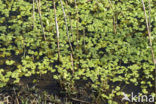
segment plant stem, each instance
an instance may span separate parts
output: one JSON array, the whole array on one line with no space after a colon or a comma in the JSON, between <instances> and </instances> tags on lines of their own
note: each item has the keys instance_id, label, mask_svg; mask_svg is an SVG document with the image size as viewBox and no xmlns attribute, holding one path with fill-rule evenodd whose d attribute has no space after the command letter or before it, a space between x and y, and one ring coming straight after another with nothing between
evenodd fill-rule
<instances>
[{"instance_id":1,"label":"plant stem","mask_svg":"<svg viewBox=\"0 0 156 104\"><path fill-rule=\"evenodd\" d=\"M38 9L40 19L41 27L44 37L44 40L46 40L46 38L43 25L41 12L40 8L40 0L39 1L37 0L36 0Z\"/></svg>"},{"instance_id":2,"label":"plant stem","mask_svg":"<svg viewBox=\"0 0 156 104\"><path fill-rule=\"evenodd\" d=\"M67 23L67 19L66 15L62 1L63 0L60 0L62 8L62 9L64 16L66 28L66 32L68 37L68 40L72 54L73 56L73 50L70 39L69 34L68 26Z\"/></svg>"},{"instance_id":3,"label":"plant stem","mask_svg":"<svg viewBox=\"0 0 156 104\"><path fill-rule=\"evenodd\" d=\"M79 46L79 41L78 43L79 35L79 27L78 29L79 25L79 22L78 11L77 7L78 9L77 5L77 1L75 0L74 0L75 4L76 14L76 20L77 18L76 26L77 36L77 40L76 38L77 42L77 49Z\"/></svg>"},{"instance_id":4,"label":"plant stem","mask_svg":"<svg viewBox=\"0 0 156 104\"><path fill-rule=\"evenodd\" d=\"M34 2L36 1L33 0L33 29L35 26L35 3Z\"/></svg>"},{"instance_id":5,"label":"plant stem","mask_svg":"<svg viewBox=\"0 0 156 104\"><path fill-rule=\"evenodd\" d=\"M152 42L150 28L150 24L147 17L146 10L144 2L144 0L142 0L142 2L144 13L145 18L146 22L147 32L148 30L149 43L151 51L153 62L155 67L154 71L155 69L155 94L156 92L156 61L154 53L152 46ZM150 17L149 15L149 19L150 21ZM149 4L150 2L150 0L149 0ZM150 8L150 3L149 6Z\"/></svg>"},{"instance_id":6,"label":"plant stem","mask_svg":"<svg viewBox=\"0 0 156 104\"><path fill-rule=\"evenodd\" d=\"M59 39L59 26L58 25L56 13L55 0L53 1L54 9L55 20L56 30L57 36L57 40L58 52L58 61L60 58L60 52Z\"/></svg>"}]
</instances>

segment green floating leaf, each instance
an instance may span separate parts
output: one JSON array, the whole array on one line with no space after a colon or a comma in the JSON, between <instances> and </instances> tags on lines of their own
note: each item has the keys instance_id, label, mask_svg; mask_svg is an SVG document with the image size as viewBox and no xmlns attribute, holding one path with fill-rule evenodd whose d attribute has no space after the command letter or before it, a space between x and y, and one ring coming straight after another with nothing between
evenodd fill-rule
<instances>
[{"instance_id":1,"label":"green floating leaf","mask_svg":"<svg viewBox=\"0 0 156 104\"><path fill-rule=\"evenodd\" d=\"M12 65L16 62L13 60L6 60L6 64L8 65Z\"/></svg>"}]
</instances>

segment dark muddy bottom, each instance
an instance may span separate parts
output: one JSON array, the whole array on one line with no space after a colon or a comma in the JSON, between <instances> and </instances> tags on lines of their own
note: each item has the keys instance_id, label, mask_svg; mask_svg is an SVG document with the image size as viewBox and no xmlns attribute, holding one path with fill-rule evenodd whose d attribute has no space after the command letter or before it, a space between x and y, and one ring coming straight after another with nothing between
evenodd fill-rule
<instances>
[{"instance_id":1,"label":"dark muddy bottom","mask_svg":"<svg viewBox=\"0 0 156 104\"><path fill-rule=\"evenodd\" d=\"M107 100L97 99L98 98L98 94L91 89L91 81L87 80L89 81L80 80L76 81L76 86L75 84L76 89L73 89L77 92L75 93L70 93L65 90L65 88L59 81L52 78L52 74L48 74L40 76L38 75L34 75L30 77L22 77L19 84L13 85L9 84L4 88L0 89L0 101L6 100L6 97L8 97L8 101L12 102L7 104L26 104L21 102L23 101L24 102L28 101L29 102L28 104L109 104L107 103L108 101ZM140 91L141 93L140 86L135 86L132 84L127 85L123 82L124 83L109 83L110 87L110 91L112 91L116 86L120 86L122 89L122 91L128 94L129 94L133 91L136 96ZM122 97L115 97L113 100L117 102L119 103L117 104L126 104L125 102L121 102ZM136 104L134 103L127 103L130 104ZM34 103L31 102L35 101L34 102Z\"/></svg>"}]
</instances>

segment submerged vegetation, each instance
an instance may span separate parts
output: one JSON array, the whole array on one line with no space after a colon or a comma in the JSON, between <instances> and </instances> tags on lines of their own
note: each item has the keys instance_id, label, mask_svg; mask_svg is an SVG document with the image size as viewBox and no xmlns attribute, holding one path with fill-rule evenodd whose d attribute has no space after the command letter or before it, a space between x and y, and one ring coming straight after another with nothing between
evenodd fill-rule
<instances>
[{"instance_id":1,"label":"submerged vegetation","mask_svg":"<svg viewBox=\"0 0 156 104\"><path fill-rule=\"evenodd\" d=\"M4 103L27 104L52 104L50 103L59 104L131 104L131 102L121 101L124 92L128 95L132 92L155 97L155 63L154 54L156 54L156 2L153 0L78 0L0 0L0 103Z\"/></svg>"}]
</instances>

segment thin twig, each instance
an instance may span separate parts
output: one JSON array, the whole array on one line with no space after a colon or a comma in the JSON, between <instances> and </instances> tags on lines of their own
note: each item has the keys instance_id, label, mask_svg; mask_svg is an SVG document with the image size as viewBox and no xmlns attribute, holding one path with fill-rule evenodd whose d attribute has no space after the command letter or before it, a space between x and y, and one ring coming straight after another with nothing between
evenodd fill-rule
<instances>
[{"instance_id":1,"label":"thin twig","mask_svg":"<svg viewBox=\"0 0 156 104\"><path fill-rule=\"evenodd\" d=\"M72 38L71 44L72 43L74 39L73 34L73 29L71 19L71 15L69 15L70 27L70 31L71 33L70 34ZM68 5L67 1L66 0L66 5ZM69 7L68 9L70 9Z\"/></svg>"},{"instance_id":2,"label":"thin twig","mask_svg":"<svg viewBox=\"0 0 156 104\"><path fill-rule=\"evenodd\" d=\"M72 69L73 74L74 72L74 66L73 55L71 53L71 59Z\"/></svg>"},{"instance_id":3,"label":"thin twig","mask_svg":"<svg viewBox=\"0 0 156 104\"><path fill-rule=\"evenodd\" d=\"M154 53L152 46L152 42L150 29L149 24L147 17L146 11L144 3L144 1L142 0L142 1L144 12L145 17L146 21L146 25L148 33L150 46L153 60L153 63L156 64L155 61L155 59L154 56L155 58Z\"/></svg>"},{"instance_id":4,"label":"thin twig","mask_svg":"<svg viewBox=\"0 0 156 104\"><path fill-rule=\"evenodd\" d=\"M149 25L148 23L149 27L149 31L151 32L151 22L150 24L151 18L150 16L151 12L151 5L150 0L149 1Z\"/></svg>"},{"instance_id":5,"label":"thin twig","mask_svg":"<svg viewBox=\"0 0 156 104\"><path fill-rule=\"evenodd\" d=\"M73 50L70 39L69 34L69 32L67 22L67 18L64 8L62 1L63 0L60 0L62 8L62 9L64 16L66 28L66 32L68 37L68 40L72 54L73 56Z\"/></svg>"},{"instance_id":6,"label":"thin twig","mask_svg":"<svg viewBox=\"0 0 156 104\"><path fill-rule=\"evenodd\" d=\"M71 51L72 52L70 56L71 56L72 70L74 74L74 68L73 55L73 50L72 45L70 40L68 27L67 22L67 18L64 8L62 0L60 0L62 8L62 9L64 16L66 28L66 32L68 37L68 40Z\"/></svg>"},{"instance_id":7,"label":"thin twig","mask_svg":"<svg viewBox=\"0 0 156 104\"><path fill-rule=\"evenodd\" d=\"M42 31L44 36L44 40L46 40L46 38L44 30L44 26L43 25L41 12L40 6L40 0L39 1L37 0L36 0L38 9L40 20Z\"/></svg>"},{"instance_id":8,"label":"thin twig","mask_svg":"<svg viewBox=\"0 0 156 104\"><path fill-rule=\"evenodd\" d=\"M77 2L78 1L74 0L75 4L76 12L76 20L77 18L76 26L77 36L77 40L76 38L77 42L77 47L78 49L78 45L79 41L78 43L79 35L79 29L78 28L79 26L78 21L79 23L78 11Z\"/></svg>"},{"instance_id":9,"label":"thin twig","mask_svg":"<svg viewBox=\"0 0 156 104\"><path fill-rule=\"evenodd\" d=\"M35 26L35 1L33 0L33 29Z\"/></svg>"},{"instance_id":10,"label":"thin twig","mask_svg":"<svg viewBox=\"0 0 156 104\"><path fill-rule=\"evenodd\" d=\"M156 61L153 49L152 44L151 34L150 29L150 25L149 27L150 24L147 17L146 10L144 2L144 0L142 0L142 3L145 17L147 30L148 31L149 43L151 51L153 62L155 66L155 94L156 92ZM149 1L150 3L150 0ZM149 4L149 6L150 6L150 5Z\"/></svg>"},{"instance_id":11,"label":"thin twig","mask_svg":"<svg viewBox=\"0 0 156 104\"><path fill-rule=\"evenodd\" d=\"M16 97L15 96L16 99L15 100L16 104L19 104L19 101L17 97L17 94L14 87L13 89L14 93Z\"/></svg>"},{"instance_id":12,"label":"thin twig","mask_svg":"<svg viewBox=\"0 0 156 104\"><path fill-rule=\"evenodd\" d=\"M2 101L2 104L5 103L10 104L11 102L10 103L9 98L12 98L10 96L6 96L5 98L4 96L4 101ZM0 103L1 104L1 101Z\"/></svg>"},{"instance_id":13,"label":"thin twig","mask_svg":"<svg viewBox=\"0 0 156 104\"><path fill-rule=\"evenodd\" d=\"M58 52L58 61L60 58L60 53L59 40L59 29L57 19L56 13L55 0L53 1L54 9L55 20L56 30L57 36L57 40Z\"/></svg>"},{"instance_id":14,"label":"thin twig","mask_svg":"<svg viewBox=\"0 0 156 104\"><path fill-rule=\"evenodd\" d=\"M85 101L75 98L71 98L72 100L77 101L82 103L91 104L89 102Z\"/></svg>"}]
</instances>

